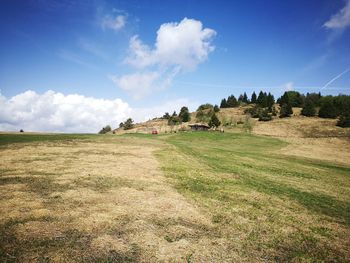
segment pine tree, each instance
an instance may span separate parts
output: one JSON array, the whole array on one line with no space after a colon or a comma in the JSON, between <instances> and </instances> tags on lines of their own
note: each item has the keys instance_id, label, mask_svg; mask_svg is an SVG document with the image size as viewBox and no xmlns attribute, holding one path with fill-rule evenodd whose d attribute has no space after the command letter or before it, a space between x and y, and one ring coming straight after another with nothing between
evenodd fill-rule
<instances>
[{"instance_id":1,"label":"pine tree","mask_svg":"<svg viewBox=\"0 0 350 263\"><path fill-rule=\"evenodd\" d=\"M280 110L280 116L278 117L282 118L286 117L290 117L291 114L293 114L293 110L292 109L291 104L287 103L289 104L283 104Z\"/></svg>"},{"instance_id":2,"label":"pine tree","mask_svg":"<svg viewBox=\"0 0 350 263\"><path fill-rule=\"evenodd\" d=\"M254 105L257 101L257 97L255 91L252 93L251 99L251 103L254 103Z\"/></svg>"},{"instance_id":3,"label":"pine tree","mask_svg":"<svg viewBox=\"0 0 350 263\"><path fill-rule=\"evenodd\" d=\"M249 103L248 98L246 92L244 92L243 96L243 100L241 100L245 103Z\"/></svg>"},{"instance_id":4,"label":"pine tree","mask_svg":"<svg viewBox=\"0 0 350 263\"><path fill-rule=\"evenodd\" d=\"M272 108L275 102L274 97L270 92L269 92L266 98L266 108L267 106L270 110L271 112L272 110Z\"/></svg>"},{"instance_id":5,"label":"pine tree","mask_svg":"<svg viewBox=\"0 0 350 263\"><path fill-rule=\"evenodd\" d=\"M227 102L225 98L221 100L220 108L227 108Z\"/></svg>"},{"instance_id":6,"label":"pine tree","mask_svg":"<svg viewBox=\"0 0 350 263\"><path fill-rule=\"evenodd\" d=\"M306 97L305 104L301 111L301 115L311 117L311 116L315 116L316 112L316 110L314 104L311 99L308 98L310 97Z\"/></svg>"},{"instance_id":7,"label":"pine tree","mask_svg":"<svg viewBox=\"0 0 350 263\"><path fill-rule=\"evenodd\" d=\"M210 127L219 127L221 123L219 119L217 117L215 113L211 116L211 118L208 124Z\"/></svg>"},{"instance_id":8,"label":"pine tree","mask_svg":"<svg viewBox=\"0 0 350 263\"><path fill-rule=\"evenodd\" d=\"M331 97L324 97L324 99L322 102L319 112L318 116L322 118L336 118L337 116L337 111L333 101L333 98Z\"/></svg>"},{"instance_id":9,"label":"pine tree","mask_svg":"<svg viewBox=\"0 0 350 263\"><path fill-rule=\"evenodd\" d=\"M214 107L214 112L219 112L220 111L220 107L219 109L218 105L215 104Z\"/></svg>"},{"instance_id":10,"label":"pine tree","mask_svg":"<svg viewBox=\"0 0 350 263\"><path fill-rule=\"evenodd\" d=\"M238 102L234 95L232 95L228 97L227 102L227 106L231 108L233 107L237 107L238 106Z\"/></svg>"}]
</instances>

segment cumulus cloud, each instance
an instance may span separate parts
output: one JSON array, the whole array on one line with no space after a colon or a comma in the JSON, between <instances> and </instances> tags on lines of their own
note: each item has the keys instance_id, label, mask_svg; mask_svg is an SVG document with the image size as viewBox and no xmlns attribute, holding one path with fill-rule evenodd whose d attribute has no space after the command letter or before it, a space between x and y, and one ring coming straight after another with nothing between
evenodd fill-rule
<instances>
[{"instance_id":1,"label":"cumulus cloud","mask_svg":"<svg viewBox=\"0 0 350 263\"><path fill-rule=\"evenodd\" d=\"M44 131L67 132L97 132L103 126L107 124L114 124L118 123L124 119L131 113L131 109L128 104L119 99L112 100L98 99L75 94L70 95L66 95L52 91L48 91L42 94L37 93L30 90L10 98L0 95L0 107L2 110L0 113L0 130L16 130L23 129L26 131Z\"/></svg>"},{"instance_id":2,"label":"cumulus cloud","mask_svg":"<svg viewBox=\"0 0 350 263\"><path fill-rule=\"evenodd\" d=\"M184 72L194 70L197 66L208 58L209 53L215 49L212 43L213 37L217 34L213 29L203 28L201 21L185 18L180 23L168 23L162 24L157 32L156 40L153 47L149 46L141 41L138 35L131 37L129 44L129 53L123 62L138 69L137 73L119 77L113 78L115 84L120 88L133 93L139 98L154 91L165 87L170 86L172 79L180 72Z\"/></svg>"},{"instance_id":3,"label":"cumulus cloud","mask_svg":"<svg viewBox=\"0 0 350 263\"><path fill-rule=\"evenodd\" d=\"M119 31L120 30L125 26L126 22L126 16L122 15L112 16L106 15L102 20L101 25L102 29L111 29L115 31Z\"/></svg>"},{"instance_id":4,"label":"cumulus cloud","mask_svg":"<svg viewBox=\"0 0 350 263\"><path fill-rule=\"evenodd\" d=\"M200 63L206 60L209 53L213 51L214 47L211 42L216 33L214 30L207 28L203 28L202 22L192 19L185 18L179 23L166 23L160 26L159 30L157 32L157 37L154 47L152 48L142 42L137 35L133 36L130 40L129 51L129 55L125 60L125 62L134 66L143 68L144 67L152 65L179 66L184 70L192 70Z\"/></svg>"},{"instance_id":5,"label":"cumulus cloud","mask_svg":"<svg viewBox=\"0 0 350 263\"><path fill-rule=\"evenodd\" d=\"M350 0L346 0L346 3L344 7L337 13L331 17L328 21L324 23L324 27L328 29L334 30L338 30L342 31L349 27L350 25Z\"/></svg>"},{"instance_id":6,"label":"cumulus cloud","mask_svg":"<svg viewBox=\"0 0 350 263\"><path fill-rule=\"evenodd\" d=\"M137 122L144 121L158 116L162 116L166 111L170 112L180 109L181 106L186 105L194 109L198 103L191 102L186 99L179 99L166 102L150 108L131 108L128 104L120 99L107 100L94 98L76 94L65 95L61 93L50 91L40 94L30 90L9 98L0 94L0 130L5 131L17 131L21 129L28 131L65 132L96 133L103 127L108 124L115 127L122 121L131 116Z\"/></svg>"}]
</instances>

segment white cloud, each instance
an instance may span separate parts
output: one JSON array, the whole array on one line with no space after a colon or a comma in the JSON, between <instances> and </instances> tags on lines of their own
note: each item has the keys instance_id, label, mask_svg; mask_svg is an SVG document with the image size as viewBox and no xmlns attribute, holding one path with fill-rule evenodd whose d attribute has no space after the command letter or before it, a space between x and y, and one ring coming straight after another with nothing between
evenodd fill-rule
<instances>
[{"instance_id":1,"label":"white cloud","mask_svg":"<svg viewBox=\"0 0 350 263\"><path fill-rule=\"evenodd\" d=\"M201 63L207 59L210 52L214 50L212 43L213 37L217 34L214 30L207 28L203 28L201 21L185 18L179 23L168 23L162 24L157 32L157 37L153 47L148 46L141 41L137 35L133 36L130 40L129 45L129 53L124 62L138 69L139 72L119 77L112 77L115 84L120 88L133 94L133 97L140 98L154 91L170 86L173 79L178 73L193 70Z\"/></svg>"},{"instance_id":2,"label":"white cloud","mask_svg":"<svg viewBox=\"0 0 350 263\"><path fill-rule=\"evenodd\" d=\"M131 109L128 104L119 99L111 100L98 99L75 94L66 95L52 91L48 91L42 94L37 93L30 90L10 98L0 95L0 107L2 110L0 113L0 130L16 130L23 129L26 131L45 131L68 132L96 132L103 126L108 124L115 125L130 115Z\"/></svg>"},{"instance_id":3,"label":"white cloud","mask_svg":"<svg viewBox=\"0 0 350 263\"><path fill-rule=\"evenodd\" d=\"M192 70L200 63L206 60L210 52L214 51L214 47L211 42L216 33L214 30L207 28L203 28L201 21L185 18L179 23L168 23L162 24L157 32L157 37L154 48L151 48L140 40L137 35L132 37L130 40L129 51L130 53L125 62L134 66L142 68L148 66L154 65L179 66L184 70Z\"/></svg>"},{"instance_id":4,"label":"white cloud","mask_svg":"<svg viewBox=\"0 0 350 263\"><path fill-rule=\"evenodd\" d=\"M21 129L25 131L62 132L80 132L85 133L89 132L94 133L98 132L101 128L108 124L115 128L122 121L131 116L137 122L143 121L162 115L166 112L178 111L182 106L187 105L190 109L194 109L198 104L185 99L177 99L162 103L150 108L131 108L128 104L120 99L109 100L103 99L99 99L76 94L65 95L61 93L50 91L40 94L30 90L9 98L0 94L0 131L17 131Z\"/></svg>"},{"instance_id":5,"label":"white cloud","mask_svg":"<svg viewBox=\"0 0 350 263\"><path fill-rule=\"evenodd\" d=\"M346 3L344 7L336 14L331 17L328 21L324 23L324 27L325 27L332 30L344 30L348 27L350 26L350 0L346 0Z\"/></svg>"},{"instance_id":6,"label":"white cloud","mask_svg":"<svg viewBox=\"0 0 350 263\"><path fill-rule=\"evenodd\" d=\"M106 15L102 20L101 25L102 29L111 29L115 31L119 31L120 30L125 26L126 22L126 16L122 15L112 16Z\"/></svg>"}]
</instances>

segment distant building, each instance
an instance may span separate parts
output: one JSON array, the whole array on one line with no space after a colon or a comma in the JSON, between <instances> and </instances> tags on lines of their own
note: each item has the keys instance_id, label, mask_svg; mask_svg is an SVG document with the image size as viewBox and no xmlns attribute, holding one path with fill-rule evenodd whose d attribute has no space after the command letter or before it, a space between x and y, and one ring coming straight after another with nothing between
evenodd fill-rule
<instances>
[{"instance_id":1,"label":"distant building","mask_svg":"<svg viewBox=\"0 0 350 263\"><path fill-rule=\"evenodd\" d=\"M189 127L190 125L192 131L208 131L210 127L206 124L198 123L194 123L196 124L189 124Z\"/></svg>"}]
</instances>

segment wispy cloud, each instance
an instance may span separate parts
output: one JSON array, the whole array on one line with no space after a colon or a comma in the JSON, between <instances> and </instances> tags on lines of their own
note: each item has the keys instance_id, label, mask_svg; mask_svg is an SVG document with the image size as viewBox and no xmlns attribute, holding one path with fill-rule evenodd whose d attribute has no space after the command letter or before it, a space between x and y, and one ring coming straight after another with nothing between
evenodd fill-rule
<instances>
[{"instance_id":1,"label":"wispy cloud","mask_svg":"<svg viewBox=\"0 0 350 263\"><path fill-rule=\"evenodd\" d=\"M103 18L101 22L101 25L102 29L110 29L116 31L118 31L122 29L126 24L127 20L125 15L120 14L115 16L108 15Z\"/></svg>"},{"instance_id":2,"label":"wispy cloud","mask_svg":"<svg viewBox=\"0 0 350 263\"><path fill-rule=\"evenodd\" d=\"M349 26L350 28L350 0L346 0L345 6L337 13L332 16L329 20L325 22L323 26L328 29L332 31L335 35L332 37L338 36L344 32Z\"/></svg>"},{"instance_id":3,"label":"wispy cloud","mask_svg":"<svg viewBox=\"0 0 350 263\"><path fill-rule=\"evenodd\" d=\"M340 78L348 72L350 71L350 67L348 68L339 74L334 77L329 81L322 87L322 91L324 89L326 89L333 83L338 79Z\"/></svg>"}]
</instances>

